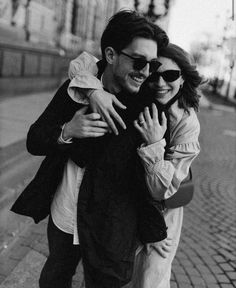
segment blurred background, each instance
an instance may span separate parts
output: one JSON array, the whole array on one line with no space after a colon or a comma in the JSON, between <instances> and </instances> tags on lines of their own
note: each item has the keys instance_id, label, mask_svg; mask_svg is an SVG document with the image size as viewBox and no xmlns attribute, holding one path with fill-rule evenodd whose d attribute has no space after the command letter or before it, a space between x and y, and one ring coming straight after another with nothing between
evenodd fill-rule
<instances>
[{"instance_id":1,"label":"blurred background","mask_svg":"<svg viewBox=\"0 0 236 288\"><path fill-rule=\"evenodd\" d=\"M234 0L116 0L46 0L0 0L0 93L8 94L29 92L56 87L61 79L65 74L69 60L85 50L97 55L99 54L100 37L104 27L111 15L123 8L135 9L148 16L168 33L172 42L178 44L189 51L198 63L200 71L208 78L214 91L231 100L236 102L236 69L235 65L236 45L236 25L234 19ZM14 86L9 84L14 78Z\"/></svg>"},{"instance_id":2,"label":"blurred background","mask_svg":"<svg viewBox=\"0 0 236 288\"><path fill-rule=\"evenodd\" d=\"M32 156L26 151L25 144L28 129L43 111L60 85L67 77L68 63L85 49L100 58L100 37L109 18L116 12L124 8L134 9L148 17L167 32L171 41L186 49L196 61L199 71L207 80L201 91L199 120L201 125L201 132L200 136L201 152L193 165L195 192L193 201L186 207L181 241L173 265L171 280L171 288L229 288L236 287L236 184L235 179L236 157L236 64L236 25L234 0L0 0L0 288L36 288L40 271L48 253L46 234L46 221L42 221L39 225L34 225L31 219L11 213L9 208L35 174L43 158ZM81 284L81 266L72 287L79 288Z\"/></svg>"}]
</instances>

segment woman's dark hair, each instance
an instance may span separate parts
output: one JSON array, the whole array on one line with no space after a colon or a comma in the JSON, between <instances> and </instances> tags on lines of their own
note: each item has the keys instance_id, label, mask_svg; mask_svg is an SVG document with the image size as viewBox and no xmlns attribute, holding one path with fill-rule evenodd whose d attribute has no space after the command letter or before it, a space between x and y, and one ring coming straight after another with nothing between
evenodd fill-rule
<instances>
[{"instance_id":1,"label":"woman's dark hair","mask_svg":"<svg viewBox=\"0 0 236 288\"><path fill-rule=\"evenodd\" d=\"M121 10L113 16L110 19L102 35L101 40L101 47L103 62L105 59L105 48L111 46L119 53L132 42L134 38L139 37L150 39L156 41L159 49L167 45L169 41L168 37L164 30L159 27L140 14L135 11L129 10Z\"/></svg>"},{"instance_id":2,"label":"woman's dark hair","mask_svg":"<svg viewBox=\"0 0 236 288\"><path fill-rule=\"evenodd\" d=\"M170 59L174 61L178 65L181 70L182 76L184 80L183 86L180 91L181 95L178 101L180 108L184 108L187 112L189 107L193 107L197 111L199 107L199 100L201 96L198 93L198 86L203 83L203 79L199 74L196 68L196 66L191 56L184 50L175 44L170 43L159 51L159 56L165 57Z\"/></svg>"}]
</instances>

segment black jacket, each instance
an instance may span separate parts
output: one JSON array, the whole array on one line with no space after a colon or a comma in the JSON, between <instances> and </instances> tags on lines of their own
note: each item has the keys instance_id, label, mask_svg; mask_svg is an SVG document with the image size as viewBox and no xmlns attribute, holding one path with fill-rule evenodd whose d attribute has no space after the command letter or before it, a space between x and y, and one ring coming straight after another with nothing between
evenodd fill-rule
<instances>
[{"instance_id":1,"label":"black jacket","mask_svg":"<svg viewBox=\"0 0 236 288\"><path fill-rule=\"evenodd\" d=\"M73 146L73 144L58 144L57 141L61 132L61 126L72 118L75 112L82 107L82 106L74 102L67 93L67 88L69 83L68 79L59 89L54 97L45 110L35 123L30 128L27 137L27 150L32 154L38 156L46 156L34 178L20 195L12 207L11 210L16 213L32 217L36 223L37 223L47 217L50 211L50 204L57 187L62 178L64 166L69 156L70 150Z\"/></svg>"},{"instance_id":2,"label":"black jacket","mask_svg":"<svg viewBox=\"0 0 236 288\"><path fill-rule=\"evenodd\" d=\"M19 197L12 207L12 211L32 217L36 223L43 219L49 214L51 201L58 185L62 178L65 164L69 158L80 161L88 150L89 158L85 157L86 171L80 189L77 211L81 249L84 267L86 288L118 288L129 282L132 275L132 270L138 238L146 242L155 242L166 238L166 227L163 218L158 209L148 202L149 195L144 179L144 173L142 165L137 159L136 147L139 143L140 135L134 130L132 119L136 119L138 110L133 106L142 107L136 97L132 99L123 93L119 96L125 97L121 100L129 102L129 113L123 115L128 122L129 129L122 131L119 136L109 135L95 139L86 139L69 144L58 144L57 141L61 132L61 126L72 118L75 112L82 106L71 100L67 93L68 81L66 81L58 91L44 112L30 128L27 139L27 147L29 152L34 155L47 155L35 177ZM83 148L78 157L74 155ZM138 175L135 170L138 166L140 170ZM88 148L91 143L92 150ZM130 119L131 114L134 118Z\"/></svg>"}]
</instances>

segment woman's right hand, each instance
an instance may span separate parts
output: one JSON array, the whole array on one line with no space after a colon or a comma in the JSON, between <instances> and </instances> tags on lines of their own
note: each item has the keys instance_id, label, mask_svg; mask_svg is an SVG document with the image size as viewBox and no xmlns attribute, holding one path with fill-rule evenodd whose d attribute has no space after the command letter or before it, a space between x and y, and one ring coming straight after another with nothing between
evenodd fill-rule
<instances>
[{"instance_id":1,"label":"woman's right hand","mask_svg":"<svg viewBox=\"0 0 236 288\"><path fill-rule=\"evenodd\" d=\"M152 252L151 251L150 249L154 249L161 257L166 258L167 258L169 253L171 252L173 244L172 238L169 237L159 242L154 243L150 243L146 245L147 254L148 253Z\"/></svg>"},{"instance_id":2,"label":"woman's right hand","mask_svg":"<svg viewBox=\"0 0 236 288\"><path fill-rule=\"evenodd\" d=\"M114 105L122 109L126 109L126 106L123 105L115 96L115 95L109 93L103 90L93 90L89 97L90 101L90 105L93 112L100 114L103 121L107 122L108 125L113 132L117 135L118 135L118 130L113 120L116 120L120 126L124 129L126 129L126 126L124 122L120 116L116 111L113 106Z\"/></svg>"}]
</instances>

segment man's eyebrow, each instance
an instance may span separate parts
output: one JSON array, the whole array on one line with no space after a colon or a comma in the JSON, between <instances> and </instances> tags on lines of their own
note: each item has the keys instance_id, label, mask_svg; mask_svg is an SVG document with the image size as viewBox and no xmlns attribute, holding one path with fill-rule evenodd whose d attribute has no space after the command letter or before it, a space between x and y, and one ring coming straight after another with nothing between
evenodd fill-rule
<instances>
[{"instance_id":1,"label":"man's eyebrow","mask_svg":"<svg viewBox=\"0 0 236 288\"><path fill-rule=\"evenodd\" d=\"M141 54L137 53L136 54L135 52L130 55L133 57L141 58L147 60L147 57ZM156 58L152 58L150 61L154 60L158 60L157 56Z\"/></svg>"},{"instance_id":2,"label":"man's eyebrow","mask_svg":"<svg viewBox=\"0 0 236 288\"><path fill-rule=\"evenodd\" d=\"M135 53L130 54L135 57L147 59L145 58L147 57L141 54L137 53L133 52Z\"/></svg>"}]
</instances>

